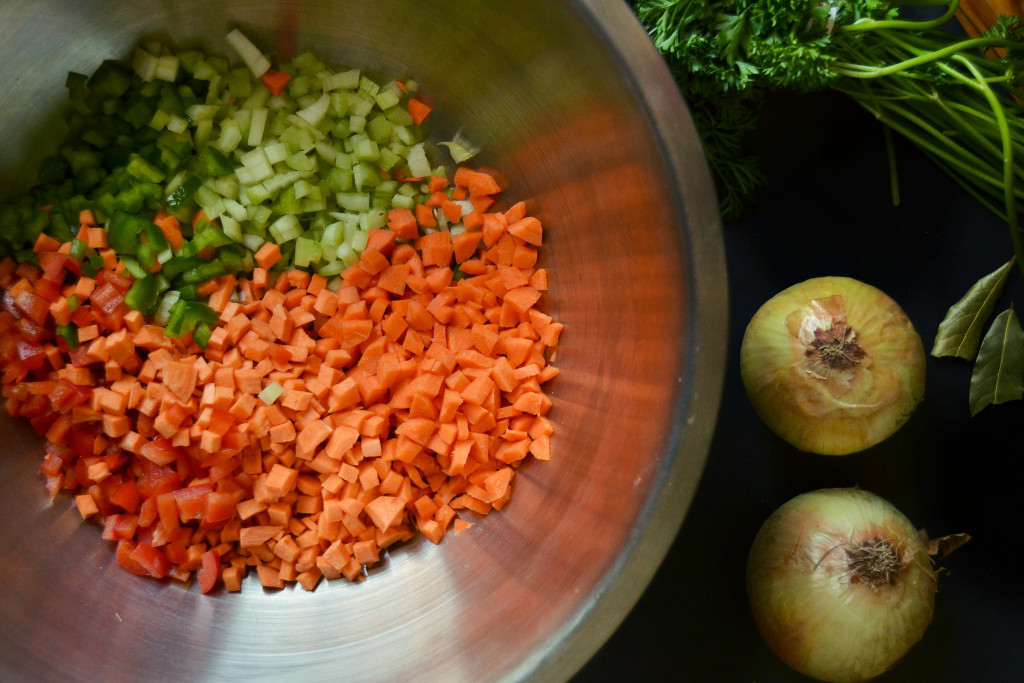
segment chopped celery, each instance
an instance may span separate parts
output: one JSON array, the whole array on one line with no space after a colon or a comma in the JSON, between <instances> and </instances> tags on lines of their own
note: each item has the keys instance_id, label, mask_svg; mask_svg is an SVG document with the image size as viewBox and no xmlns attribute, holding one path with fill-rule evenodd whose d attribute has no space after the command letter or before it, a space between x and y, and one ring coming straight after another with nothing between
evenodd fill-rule
<instances>
[{"instance_id":1,"label":"chopped celery","mask_svg":"<svg viewBox=\"0 0 1024 683\"><path fill-rule=\"evenodd\" d=\"M319 243L302 236L296 237L294 259L295 265L301 267L307 267L320 261L321 257L321 247Z\"/></svg>"},{"instance_id":2,"label":"chopped celery","mask_svg":"<svg viewBox=\"0 0 1024 683\"><path fill-rule=\"evenodd\" d=\"M298 219L293 215L287 214L282 216L269 226L268 230L272 238L279 244L295 239L302 233L302 228Z\"/></svg>"},{"instance_id":3,"label":"chopped celery","mask_svg":"<svg viewBox=\"0 0 1024 683\"><path fill-rule=\"evenodd\" d=\"M394 208L399 208L412 209L415 207L416 203L415 199L407 195L397 193L391 198L391 203Z\"/></svg>"},{"instance_id":4,"label":"chopped celery","mask_svg":"<svg viewBox=\"0 0 1024 683\"><path fill-rule=\"evenodd\" d=\"M409 150L407 161L410 173L412 177L425 177L430 175L432 169L426 156L423 143L419 143L412 146Z\"/></svg>"},{"instance_id":5,"label":"chopped celery","mask_svg":"<svg viewBox=\"0 0 1024 683\"><path fill-rule=\"evenodd\" d=\"M262 142L268 115L268 110L263 107L252 109L252 114L249 131L247 139L247 145L251 147L257 146Z\"/></svg>"},{"instance_id":6,"label":"chopped celery","mask_svg":"<svg viewBox=\"0 0 1024 683\"><path fill-rule=\"evenodd\" d=\"M336 196L336 200L339 206L347 211L356 212L362 212L370 209L369 194L358 192L339 192Z\"/></svg>"},{"instance_id":7,"label":"chopped celery","mask_svg":"<svg viewBox=\"0 0 1024 683\"><path fill-rule=\"evenodd\" d=\"M340 260L326 262L315 270L317 273L326 277L333 277L341 274L349 264Z\"/></svg>"},{"instance_id":8,"label":"chopped celery","mask_svg":"<svg viewBox=\"0 0 1024 683\"><path fill-rule=\"evenodd\" d=\"M251 41L238 29L234 29L227 36L227 41L236 51L256 78L260 77L269 70L271 65L269 61Z\"/></svg>"},{"instance_id":9,"label":"chopped celery","mask_svg":"<svg viewBox=\"0 0 1024 683\"><path fill-rule=\"evenodd\" d=\"M268 405L273 403L284 393L284 389L278 382L274 381L266 386L258 395L261 400Z\"/></svg>"},{"instance_id":10,"label":"chopped celery","mask_svg":"<svg viewBox=\"0 0 1024 683\"><path fill-rule=\"evenodd\" d=\"M351 244L344 243L339 246L336 253L338 258L339 259L346 264L351 265L359 261L359 255Z\"/></svg>"},{"instance_id":11,"label":"chopped celery","mask_svg":"<svg viewBox=\"0 0 1024 683\"><path fill-rule=\"evenodd\" d=\"M307 52L275 67L292 75L286 90L276 97L259 78L272 66L267 58L244 34L234 29L226 39L243 64L194 51L176 51L156 41L142 41L125 64L106 61L90 76L70 73L66 83L72 105L67 122L72 134L42 166L39 187L21 212L12 201L0 202L0 251L31 260L33 242L43 230L64 241L72 239L78 211L90 207L106 226L108 242L139 284L130 299L147 303L152 289L160 304L144 307L162 324L169 324L176 301L196 298L204 278L251 270L254 254L269 238L281 246L284 266L298 265L333 278L359 258L371 229L385 227L390 208L412 208L427 195L426 183L396 182L391 175L424 178L434 172L420 127L413 122L406 100L416 89L415 82L376 81L358 69L334 69ZM154 219L158 209L180 222L174 248ZM81 256L83 273L95 275L104 264L93 250ZM202 321L185 322L185 307L176 308L176 328L203 334ZM448 145L453 156L465 155L473 147L458 136ZM66 204L73 193L74 209L56 210ZM205 218L192 226L200 208ZM40 209L46 204L56 208L48 214Z\"/></svg>"}]
</instances>

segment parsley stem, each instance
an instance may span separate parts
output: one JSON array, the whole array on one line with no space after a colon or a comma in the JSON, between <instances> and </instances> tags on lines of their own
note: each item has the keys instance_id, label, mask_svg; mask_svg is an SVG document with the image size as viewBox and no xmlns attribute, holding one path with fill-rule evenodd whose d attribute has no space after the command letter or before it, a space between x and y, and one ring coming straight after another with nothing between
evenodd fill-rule
<instances>
[{"instance_id":1,"label":"parsley stem","mask_svg":"<svg viewBox=\"0 0 1024 683\"><path fill-rule=\"evenodd\" d=\"M868 109L882 122L893 127L896 131L911 139L914 143L927 149L979 183L998 187L1002 184L1000 177L991 172L991 166L982 161L961 146L950 140L948 136L908 109L889 103L885 108ZM908 126L902 125L904 121L912 125Z\"/></svg>"},{"instance_id":2,"label":"parsley stem","mask_svg":"<svg viewBox=\"0 0 1024 683\"><path fill-rule=\"evenodd\" d=\"M952 0L947 10L943 15L931 20L885 20L861 19L841 29L846 32L859 32L883 29L902 29L915 31L935 29L944 25L953 18L961 0Z\"/></svg>"},{"instance_id":3,"label":"parsley stem","mask_svg":"<svg viewBox=\"0 0 1024 683\"><path fill-rule=\"evenodd\" d=\"M882 126L884 137L887 162L889 167L890 185L893 206L900 206L900 193L898 175L898 169L896 161L895 147L892 135L892 129L884 125Z\"/></svg>"},{"instance_id":4,"label":"parsley stem","mask_svg":"<svg viewBox=\"0 0 1024 683\"><path fill-rule=\"evenodd\" d=\"M1006 122L1006 113L998 98L987 83L982 80L979 72L969 60L959 55L956 59L965 66L979 81L982 92L988 101L999 124L1000 132L1003 145L1004 202L1006 207L1006 219L1010 230L1011 238L1020 271L1024 275L1024 263L1021 262L1024 257L1024 245L1018 223L1014 190L1013 146L1012 146L1009 128Z\"/></svg>"},{"instance_id":5,"label":"parsley stem","mask_svg":"<svg viewBox=\"0 0 1024 683\"><path fill-rule=\"evenodd\" d=\"M963 52L985 47L1020 47L1015 43L1000 38L984 37L972 39L967 39L903 61L881 67L870 65L863 65L845 62L835 62L831 68L840 75L856 78L878 78L936 61Z\"/></svg>"}]
</instances>

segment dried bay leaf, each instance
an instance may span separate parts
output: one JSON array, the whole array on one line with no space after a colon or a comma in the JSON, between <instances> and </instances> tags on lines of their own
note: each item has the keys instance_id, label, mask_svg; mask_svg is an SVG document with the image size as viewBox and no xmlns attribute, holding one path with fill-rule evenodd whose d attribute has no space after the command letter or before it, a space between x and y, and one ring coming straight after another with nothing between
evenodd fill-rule
<instances>
[{"instance_id":1,"label":"dried bay leaf","mask_svg":"<svg viewBox=\"0 0 1024 683\"><path fill-rule=\"evenodd\" d=\"M992 314L996 301L1004 289L1015 260L1012 259L1003 266L977 281L959 301L950 307L944 319L939 326L931 354L936 357L954 356L967 360L974 359L977 355L985 323Z\"/></svg>"},{"instance_id":2,"label":"dried bay leaf","mask_svg":"<svg viewBox=\"0 0 1024 683\"><path fill-rule=\"evenodd\" d=\"M1018 400L1024 397L1024 330L1012 307L997 316L982 341L973 370L970 384L969 403L972 417L988 405Z\"/></svg>"}]
</instances>

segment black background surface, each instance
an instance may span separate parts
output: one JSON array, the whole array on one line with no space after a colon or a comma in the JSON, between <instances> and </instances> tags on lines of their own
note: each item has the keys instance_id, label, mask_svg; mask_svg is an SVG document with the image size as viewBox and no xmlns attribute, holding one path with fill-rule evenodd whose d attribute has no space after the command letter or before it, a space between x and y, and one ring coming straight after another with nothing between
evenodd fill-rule
<instances>
[{"instance_id":1,"label":"black background surface","mask_svg":"<svg viewBox=\"0 0 1024 683\"><path fill-rule=\"evenodd\" d=\"M1020 478L1024 407L1022 402L991 406L972 419L967 408L971 365L963 360L929 358L926 397L908 423L890 439L862 453L839 458L802 454L770 433L754 414L739 379L739 349L746 324L759 307L776 292L812 276L841 275L857 278L884 290L906 310L929 351L944 313L977 279L1004 264L1013 254L1007 228L905 140L895 140L902 203L893 207L882 127L868 113L840 94L775 94L768 98L759 133L759 153L770 183L743 219L724 225L729 281L729 352L719 421L699 489L673 546L642 598L607 643L577 675L576 683L630 680L756 681L760 683L809 680L788 668L764 645L750 617L744 584L744 566L749 546L762 522L781 504L801 492L828 487L859 486L885 497L933 536L967 531L973 540L945 559L933 621L921 642L879 681L979 682L1024 680L1024 588L1019 578ZM1024 307L1024 278L1015 272L995 311Z\"/></svg>"}]
</instances>

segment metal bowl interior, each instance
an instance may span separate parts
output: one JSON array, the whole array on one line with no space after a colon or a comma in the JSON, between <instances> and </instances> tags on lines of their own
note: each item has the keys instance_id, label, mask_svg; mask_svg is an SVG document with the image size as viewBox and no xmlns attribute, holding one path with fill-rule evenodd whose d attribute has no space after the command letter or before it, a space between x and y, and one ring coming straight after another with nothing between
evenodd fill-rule
<instances>
[{"instance_id":1,"label":"metal bowl interior","mask_svg":"<svg viewBox=\"0 0 1024 683\"><path fill-rule=\"evenodd\" d=\"M0 185L9 193L25 186L40 152L58 135L66 72L90 73L104 59L126 57L141 37L155 36L228 56L223 36L237 25L266 48L312 50L328 61L418 80L437 106L430 122L433 140L449 139L458 130L483 147L475 163L499 170L506 184L505 201L527 200L548 229L544 262L553 280L545 309L567 325L556 360L562 374L551 384L554 460L522 466L510 505L436 547L422 538L393 549L364 583L324 582L311 594L296 588L265 592L251 576L239 594L201 595L198 588L139 579L121 570L97 526L83 525L66 495L49 505L38 471L42 443L26 424L0 417L5 443L0 463L0 581L6 588L0 607L0 677L6 680L268 679L292 674L307 680L460 680L565 679L578 669L609 636L643 591L678 529L702 471L717 410L724 365L726 317L725 269L715 197L694 128L671 76L624 2L499 0L486 3L415 3L386 0L331 2L168 0L113 1L7 0L0 6L0 124Z\"/></svg>"}]
</instances>

